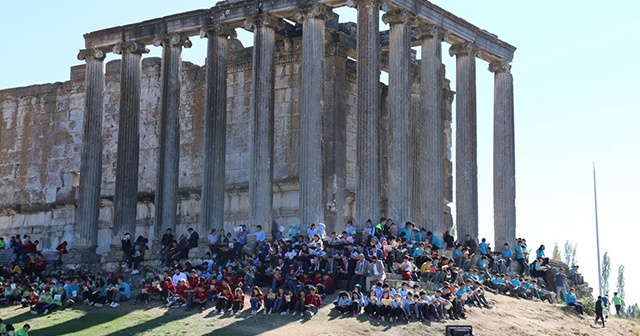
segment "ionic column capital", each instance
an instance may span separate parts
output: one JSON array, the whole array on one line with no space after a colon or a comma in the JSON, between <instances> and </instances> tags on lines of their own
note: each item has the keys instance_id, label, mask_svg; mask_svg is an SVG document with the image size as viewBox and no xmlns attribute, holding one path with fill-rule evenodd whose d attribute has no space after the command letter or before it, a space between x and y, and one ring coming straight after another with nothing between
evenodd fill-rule
<instances>
[{"instance_id":1,"label":"ionic column capital","mask_svg":"<svg viewBox=\"0 0 640 336\"><path fill-rule=\"evenodd\" d=\"M77 59L81 61L83 60L88 61L94 59L92 60L97 60L102 61L105 59L106 55L102 50L93 48L88 48L90 49L81 49L77 55Z\"/></svg>"},{"instance_id":2,"label":"ionic column capital","mask_svg":"<svg viewBox=\"0 0 640 336\"><path fill-rule=\"evenodd\" d=\"M450 56L472 56L477 57L480 51L480 50L478 46L470 42L464 42L459 44L455 44L450 47L449 52Z\"/></svg>"},{"instance_id":3,"label":"ionic column capital","mask_svg":"<svg viewBox=\"0 0 640 336\"><path fill-rule=\"evenodd\" d=\"M153 45L157 47L160 46L164 46L182 48L189 48L193 45L188 36L186 36L176 33L160 33L155 36L153 40Z\"/></svg>"},{"instance_id":4,"label":"ionic column capital","mask_svg":"<svg viewBox=\"0 0 640 336\"><path fill-rule=\"evenodd\" d=\"M394 24L403 24L413 26L417 26L418 22L415 16L406 10L402 9L394 9L382 15L382 19L385 24L393 25Z\"/></svg>"},{"instance_id":5,"label":"ionic column capital","mask_svg":"<svg viewBox=\"0 0 640 336\"><path fill-rule=\"evenodd\" d=\"M437 39L441 41L443 40L447 32L442 28L436 25L429 23L420 23L414 30L414 35L416 39Z\"/></svg>"},{"instance_id":6,"label":"ionic column capital","mask_svg":"<svg viewBox=\"0 0 640 336\"><path fill-rule=\"evenodd\" d=\"M126 41L117 44L114 46L113 51L116 54L140 54L148 53L149 51L144 44L136 41Z\"/></svg>"},{"instance_id":7,"label":"ionic column capital","mask_svg":"<svg viewBox=\"0 0 640 336\"><path fill-rule=\"evenodd\" d=\"M316 2L312 2L301 6L294 12L293 17L294 20L300 23L307 19L315 19L330 20L334 17L334 13L332 12L331 8L325 5Z\"/></svg>"},{"instance_id":8,"label":"ionic column capital","mask_svg":"<svg viewBox=\"0 0 640 336\"><path fill-rule=\"evenodd\" d=\"M200 33L200 37L203 38L218 36L232 39L237 38L237 34L234 28L231 28L225 25L219 24L212 25L201 28Z\"/></svg>"},{"instance_id":9,"label":"ionic column capital","mask_svg":"<svg viewBox=\"0 0 640 336\"><path fill-rule=\"evenodd\" d=\"M259 27L267 27L272 28L275 30L279 30L284 28L284 22L279 18L267 13L265 13L257 16L246 19L243 25L244 29L249 31L253 31Z\"/></svg>"},{"instance_id":10,"label":"ionic column capital","mask_svg":"<svg viewBox=\"0 0 640 336\"><path fill-rule=\"evenodd\" d=\"M501 61L495 61L490 63L488 69L490 72L497 73L510 73L511 68L510 61L503 60Z\"/></svg>"},{"instance_id":11,"label":"ionic column capital","mask_svg":"<svg viewBox=\"0 0 640 336\"><path fill-rule=\"evenodd\" d=\"M368 7L373 7L375 6L380 7L386 4L386 0L347 0L346 5L349 7L354 8L363 7L361 6Z\"/></svg>"}]
</instances>

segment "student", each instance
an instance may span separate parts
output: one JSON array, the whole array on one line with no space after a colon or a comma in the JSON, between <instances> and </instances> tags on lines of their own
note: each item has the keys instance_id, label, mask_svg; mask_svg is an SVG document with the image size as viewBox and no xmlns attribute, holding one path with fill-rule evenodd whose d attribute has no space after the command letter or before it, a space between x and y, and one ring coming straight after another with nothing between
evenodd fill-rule
<instances>
[{"instance_id":1,"label":"student","mask_svg":"<svg viewBox=\"0 0 640 336\"><path fill-rule=\"evenodd\" d=\"M269 314L273 312L276 300L276 293L275 293L273 288L269 288L266 297L264 300L265 309L264 307L263 312L264 315Z\"/></svg>"},{"instance_id":2,"label":"student","mask_svg":"<svg viewBox=\"0 0 640 336\"><path fill-rule=\"evenodd\" d=\"M381 298L380 299L380 315L379 320L384 321L385 321L385 317L390 318L390 317L392 310L392 301L393 301L388 290L385 290L382 294Z\"/></svg>"},{"instance_id":3,"label":"student","mask_svg":"<svg viewBox=\"0 0 640 336\"><path fill-rule=\"evenodd\" d=\"M577 298L575 294L575 288L570 288L570 290L565 296L565 301L567 306L574 306L578 314L582 316L583 314L583 307L581 302L577 301Z\"/></svg>"},{"instance_id":4,"label":"student","mask_svg":"<svg viewBox=\"0 0 640 336\"><path fill-rule=\"evenodd\" d=\"M621 314L621 309L624 304L624 300L620 297L618 296L618 292L614 292L614 296L612 299L612 301L616 309L616 314L618 317L622 317Z\"/></svg>"},{"instance_id":5,"label":"student","mask_svg":"<svg viewBox=\"0 0 640 336\"><path fill-rule=\"evenodd\" d=\"M356 231L354 227L353 228L353 223L350 219L348 222L347 220L346 227L345 231L347 235L347 236L351 237L355 235Z\"/></svg>"},{"instance_id":6,"label":"student","mask_svg":"<svg viewBox=\"0 0 640 336\"><path fill-rule=\"evenodd\" d=\"M351 310L353 314L353 317L358 317L362 308L367 305L366 304L366 299L362 297L360 293L357 291L353 291L351 294Z\"/></svg>"},{"instance_id":7,"label":"student","mask_svg":"<svg viewBox=\"0 0 640 336\"><path fill-rule=\"evenodd\" d=\"M292 290L288 290L284 296L283 299L283 304L282 311L281 315L294 314L295 310L296 302L295 300L296 298L293 291Z\"/></svg>"},{"instance_id":8,"label":"student","mask_svg":"<svg viewBox=\"0 0 640 336\"><path fill-rule=\"evenodd\" d=\"M250 300L251 308L251 313L252 315L256 315L258 310L260 309L263 303L263 294L259 288L260 287L254 286L256 287L253 287L251 296Z\"/></svg>"},{"instance_id":9,"label":"student","mask_svg":"<svg viewBox=\"0 0 640 336\"><path fill-rule=\"evenodd\" d=\"M300 290L297 299L295 303L295 307L292 316L297 316L298 312L302 317L304 315L305 309L306 293L304 290Z\"/></svg>"},{"instance_id":10,"label":"student","mask_svg":"<svg viewBox=\"0 0 640 336\"><path fill-rule=\"evenodd\" d=\"M367 305L364 307L364 311L368 314L369 319L378 318L380 314L380 308L378 302L378 297L375 289L371 289L369 293Z\"/></svg>"},{"instance_id":11,"label":"student","mask_svg":"<svg viewBox=\"0 0 640 336\"><path fill-rule=\"evenodd\" d=\"M399 267L401 276L405 280L411 280L413 279L412 274L412 265L409 261L409 256L405 255L403 258L403 262L402 262Z\"/></svg>"},{"instance_id":12,"label":"student","mask_svg":"<svg viewBox=\"0 0 640 336\"><path fill-rule=\"evenodd\" d=\"M130 285L123 280L125 279L121 276L118 276L117 281L117 285L112 288L112 292L111 301L110 307L115 308L119 306L121 301L125 301L129 299L131 294Z\"/></svg>"},{"instance_id":13,"label":"student","mask_svg":"<svg viewBox=\"0 0 640 336\"><path fill-rule=\"evenodd\" d=\"M402 304L403 300L402 296L398 293L396 293L393 298L392 303L392 308L390 320L391 322L398 321L402 318L403 318L405 322L408 322L409 320L407 313L402 309Z\"/></svg>"},{"instance_id":14,"label":"student","mask_svg":"<svg viewBox=\"0 0 640 336\"><path fill-rule=\"evenodd\" d=\"M239 316L244 308L244 301L245 297L244 293L240 287L238 287L233 294L232 299L232 305L231 310L232 308L231 314L236 314L234 315ZM228 302L231 304L231 301ZM223 310L223 314L224 316L224 312ZM230 294L230 289L229 292Z\"/></svg>"},{"instance_id":15,"label":"student","mask_svg":"<svg viewBox=\"0 0 640 336\"><path fill-rule=\"evenodd\" d=\"M277 294L276 292L275 298L274 305L271 311L272 314L279 313L283 311L283 310L285 299L286 292L285 292L284 288L279 288Z\"/></svg>"},{"instance_id":16,"label":"student","mask_svg":"<svg viewBox=\"0 0 640 336\"><path fill-rule=\"evenodd\" d=\"M27 336L29 335L28 332L30 329L31 328L29 324L25 324L22 328L15 332L15 336Z\"/></svg>"},{"instance_id":17,"label":"student","mask_svg":"<svg viewBox=\"0 0 640 336\"><path fill-rule=\"evenodd\" d=\"M351 311L352 311L352 301L350 297L348 292L344 291L341 291L338 295L338 297L336 301L334 301L334 307L339 314L345 314Z\"/></svg>"},{"instance_id":18,"label":"student","mask_svg":"<svg viewBox=\"0 0 640 336\"><path fill-rule=\"evenodd\" d=\"M602 299L603 299L602 296L598 296L596 301L595 304L595 324L598 324L598 320L601 320L603 329L605 326L605 320L603 314L603 310L605 309L605 305Z\"/></svg>"},{"instance_id":19,"label":"student","mask_svg":"<svg viewBox=\"0 0 640 336\"><path fill-rule=\"evenodd\" d=\"M322 305L322 301L320 296L317 292L317 288L313 286L310 290L310 295L305 298L305 309L306 307L305 315L308 319L312 318L317 313L319 309Z\"/></svg>"},{"instance_id":20,"label":"student","mask_svg":"<svg viewBox=\"0 0 640 336\"><path fill-rule=\"evenodd\" d=\"M219 311L223 316L226 311L232 308L232 302L236 311L236 307L239 314L242 309L242 304L236 305L234 301L234 295L231 291L230 287L227 285L223 287L223 288L220 294L216 303L216 307L212 313L212 315L217 315ZM239 289L242 290L239 287L236 291Z\"/></svg>"}]
</instances>

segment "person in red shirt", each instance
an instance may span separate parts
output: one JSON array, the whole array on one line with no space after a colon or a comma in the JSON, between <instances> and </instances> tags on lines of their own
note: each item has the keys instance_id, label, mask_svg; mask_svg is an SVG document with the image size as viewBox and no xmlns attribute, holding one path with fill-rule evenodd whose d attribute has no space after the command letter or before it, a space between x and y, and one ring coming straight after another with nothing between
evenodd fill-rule
<instances>
[{"instance_id":1,"label":"person in red shirt","mask_svg":"<svg viewBox=\"0 0 640 336\"><path fill-rule=\"evenodd\" d=\"M167 301L168 303L169 297L171 297L175 292L176 294L176 289L174 284L172 278L168 276L165 276L165 280L161 282L160 287L161 285L161 297L162 299Z\"/></svg>"},{"instance_id":2,"label":"person in red shirt","mask_svg":"<svg viewBox=\"0 0 640 336\"><path fill-rule=\"evenodd\" d=\"M259 310L263 303L263 294L260 289L260 288L256 286L254 287L253 287L250 301L251 307L251 313L252 315L256 315L258 310Z\"/></svg>"},{"instance_id":3,"label":"person in red shirt","mask_svg":"<svg viewBox=\"0 0 640 336\"><path fill-rule=\"evenodd\" d=\"M219 296L217 301L215 310L213 311L213 315L219 314L217 313L220 312L224 315L225 311L231 308L232 303L234 300L234 296L229 286L227 285L228 286L224 286L222 291Z\"/></svg>"},{"instance_id":4,"label":"person in red shirt","mask_svg":"<svg viewBox=\"0 0 640 336\"><path fill-rule=\"evenodd\" d=\"M150 283L145 280L143 282L140 294L137 295L133 302L135 306L139 300L145 301L144 302L145 306L146 305L150 299L150 293L151 295L154 289L151 283Z\"/></svg>"},{"instance_id":5,"label":"person in red shirt","mask_svg":"<svg viewBox=\"0 0 640 336\"><path fill-rule=\"evenodd\" d=\"M197 288L201 281L200 277L197 275L197 271L194 269L192 269L190 274L188 278L188 282L190 287L193 289Z\"/></svg>"},{"instance_id":6,"label":"person in red shirt","mask_svg":"<svg viewBox=\"0 0 640 336\"><path fill-rule=\"evenodd\" d=\"M192 291L190 286L189 286L188 282L183 279L180 279L178 287L175 294L172 295L169 299L168 307L180 307L178 306L186 307Z\"/></svg>"},{"instance_id":7,"label":"person in red shirt","mask_svg":"<svg viewBox=\"0 0 640 336\"><path fill-rule=\"evenodd\" d=\"M310 291L310 295L305 298L305 306L306 310L305 312L305 316L309 319L315 315L318 311L322 304L322 301L320 296L317 292L317 288L313 287L312 287Z\"/></svg>"},{"instance_id":8,"label":"person in red shirt","mask_svg":"<svg viewBox=\"0 0 640 336\"><path fill-rule=\"evenodd\" d=\"M203 310L206 308L206 304L208 300L207 293L205 289L204 284L200 283L197 287L193 295L192 301L190 303L187 308L187 312L188 311L192 309L194 305L199 305L201 310Z\"/></svg>"},{"instance_id":9,"label":"person in red shirt","mask_svg":"<svg viewBox=\"0 0 640 336\"><path fill-rule=\"evenodd\" d=\"M242 313L242 309L244 309L244 303L245 297L244 293L241 288L236 288L235 292L234 293L234 298L232 308L232 314L234 314L233 310L234 312L235 310L235 315L238 316Z\"/></svg>"}]
</instances>

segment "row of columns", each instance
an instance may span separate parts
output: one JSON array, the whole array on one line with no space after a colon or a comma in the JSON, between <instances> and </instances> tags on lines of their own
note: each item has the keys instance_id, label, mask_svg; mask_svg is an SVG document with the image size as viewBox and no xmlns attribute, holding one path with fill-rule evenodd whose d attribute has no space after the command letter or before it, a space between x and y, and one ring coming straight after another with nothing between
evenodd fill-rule
<instances>
[{"instance_id":1,"label":"row of columns","mask_svg":"<svg viewBox=\"0 0 640 336\"><path fill-rule=\"evenodd\" d=\"M434 25L422 22L413 33L422 41L421 74L421 110L411 113L410 30L419 21L405 10L392 10L382 17L390 25L389 86L390 139L389 170L389 215L399 222L411 219L434 230L441 228L444 221L444 183L441 72L441 46L445 31ZM380 167L378 126L380 113L379 0L349 0L348 5L358 9L357 61L357 149L356 224L361 227L367 219L380 214ZM322 115L323 107L325 21L334 15L326 6L314 3L300 8L293 17L303 24L300 154L300 218L304 224L323 221ZM272 222L274 145L275 32L283 27L281 20L267 13L246 20L244 28L254 32L251 109L253 117L251 160L249 186L250 223L268 228ZM222 228L224 221L226 110L228 40L236 36L234 30L221 25L202 28L201 36L208 38L206 70L204 156L202 198L202 228ZM138 178L141 56L148 51L143 44L128 41L115 46L113 52L122 55L119 125L114 206L114 230L118 235L135 230ZM180 73L182 48L191 46L189 39L177 34L160 34L154 40L154 45L163 47L162 68L162 89L156 197L156 236L159 228L175 228L178 192ZM471 42L451 46L450 54L457 57L456 152L456 199L458 234L477 236L477 170L476 135L475 58L479 50ZM104 78L103 66L104 50L88 49L80 52L78 58L87 61L85 117L76 245L89 248L96 245L98 224L102 162L101 150ZM496 238L507 240L515 236L515 173L513 156L513 88L508 62L489 66L496 75L495 93L494 190Z\"/></svg>"}]
</instances>

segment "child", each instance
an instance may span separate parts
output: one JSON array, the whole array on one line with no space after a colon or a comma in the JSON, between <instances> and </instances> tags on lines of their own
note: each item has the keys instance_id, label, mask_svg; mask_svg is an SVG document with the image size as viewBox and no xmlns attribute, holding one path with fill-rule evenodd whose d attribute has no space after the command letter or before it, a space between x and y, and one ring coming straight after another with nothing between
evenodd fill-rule
<instances>
[{"instance_id":1,"label":"child","mask_svg":"<svg viewBox=\"0 0 640 336\"><path fill-rule=\"evenodd\" d=\"M276 299L276 293L275 293L273 288L269 288L264 303L265 305L265 309L263 309L263 313L264 315L272 313L274 309L274 307Z\"/></svg>"},{"instance_id":2,"label":"child","mask_svg":"<svg viewBox=\"0 0 640 336\"><path fill-rule=\"evenodd\" d=\"M244 308L244 301L245 297L244 293L240 287L237 287L234 293L232 312L231 312L233 315L235 310L236 311L234 315L239 316Z\"/></svg>"},{"instance_id":3,"label":"child","mask_svg":"<svg viewBox=\"0 0 640 336\"><path fill-rule=\"evenodd\" d=\"M282 311L281 315L294 314L295 309L296 305L295 298L294 294L292 290L288 290L284 296L283 300L283 304Z\"/></svg>"},{"instance_id":4,"label":"child","mask_svg":"<svg viewBox=\"0 0 640 336\"><path fill-rule=\"evenodd\" d=\"M353 314L354 317L358 317L362 308L367 305L366 304L366 299L361 296L359 292L354 290L351 295L352 297L351 310Z\"/></svg>"},{"instance_id":5,"label":"child","mask_svg":"<svg viewBox=\"0 0 640 336\"><path fill-rule=\"evenodd\" d=\"M380 316L379 318L381 321L385 321L385 317L391 318L390 317L392 310L392 301L393 301L388 290L385 290L382 295L380 299Z\"/></svg>"},{"instance_id":6,"label":"child","mask_svg":"<svg viewBox=\"0 0 640 336\"><path fill-rule=\"evenodd\" d=\"M302 317L304 315L306 298L306 292L303 290L301 290L298 295L297 300L295 304L295 308L293 314L291 315L296 316L299 312Z\"/></svg>"},{"instance_id":7,"label":"child","mask_svg":"<svg viewBox=\"0 0 640 336\"><path fill-rule=\"evenodd\" d=\"M28 331L30 330L30 326L29 324L25 324L22 328L15 332L15 336L28 336Z\"/></svg>"},{"instance_id":8,"label":"child","mask_svg":"<svg viewBox=\"0 0 640 336\"><path fill-rule=\"evenodd\" d=\"M199 305L201 310L205 310L208 299L208 296L203 283L201 283L197 285L196 290L193 295L192 301L188 307L187 306L187 310L191 310L195 304Z\"/></svg>"},{"instance_id":9,"label":"child","mask_svg":"<svg viewBox=\"0 0 640 336\"><path fill-rule=\"evenodd\" d=\"M250 298L251 309L251 313L252 315L256 315L258 310L259 310L263 303L263 294L259 288L260 287L254 286L252 290L251 299Z\"/></svg>"},{"instance_id":10,"label":"child","mask_svg":"<svg viewBox=\"0 0 640 336\"><path fill-rule=\"evenodd\" d=\"M367 313L370 320L378 316L380 312L380 308L378 304L378 298L375 290L373 289L371 290L370 290L367 304L364 308L365 313Z\"/></svg>"},{"instance_id":11,"label":"child","mask_svg":"<svg viewBox=\"0 0 640 336\"><path fill-rule=\"evenodd\" d=\"M319 294L317 292L317 288L313 286L310 290L310 294L307 298L306 296L305 305L306 310L305 312L305 316L309 319L315 315L318 311L322 304L321 298Z\"/></svg>"},{"instance_id":12,"label":"child","mask_svg":"<svg viewBox=\"0 0 640 336\"><path fill-rule=\"evenodd\" d=\"M334 302L335 308L338 312L340 314L344 314L351 311L352 309L352 301L349 295L346 291L341 291L338 296L337 300Z\"/></svg>"},{"instance_id":13,"label":"child","mask_svg":"<svg viewBox=\"0 0 640 336\"><path fill-rule=\"evenodd\" d=\"M272 314L278 313L282 311L283 310L284 302L284 298L286 294L284 288L279 288L277 294L276 292L275 298L274 305L271 311Z\"/></svg>"},{"instance_id":14,"label":"child","mask_svg":"<svg viewBox=\"0 0 640 336\"><path fill-rule=\"evenodd\" d=\"M216 307L211 315L215 315L221 312L224 316L225 311L231 308L232 304L234 300L234 295L231 291L230 287L227 284L223 289L218 298L216 305ZM238 311L242 310L239 306Z\"/></svg>"}]
</instances>

